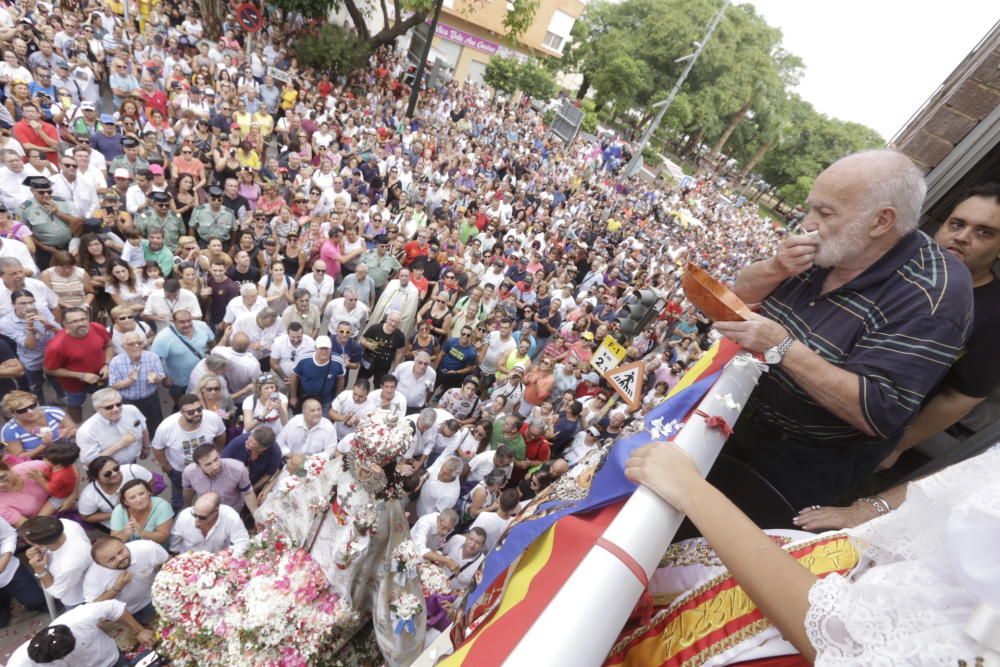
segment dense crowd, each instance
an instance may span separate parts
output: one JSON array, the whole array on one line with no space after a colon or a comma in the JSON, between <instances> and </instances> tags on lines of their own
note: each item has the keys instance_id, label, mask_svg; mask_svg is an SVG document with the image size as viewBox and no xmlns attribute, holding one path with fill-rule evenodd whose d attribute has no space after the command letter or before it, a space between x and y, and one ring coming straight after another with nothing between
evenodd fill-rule
<instances>
[{"instance_id":1,"label":"dense crowd","mask_svg":"<svg viewBox=\"0 0 1000 667\"><path fill-rule=\"evenodd\" d=\"M712 177L676 186L617 178L618 140L564 145L549 135L528 99L504 99L473 83L444 82L424 93L415 118L405 118L404 58L388 47L372 55L367 67L339 78L299 67L287 48L290 35L313 27L295 20L255 36L250 49L230 16L220 40L208 40L195 8L185 2L136 5L128 26L114 5L93 2L5 3L0 15L0 144L0 379L5 417L0 486L0 626L7 624L12 596L30 610L44 609L43 588L66 610L59 627L98 638L83 648L69 649L62 629L40 633L14 655L12 665L46 664L67 654L75 664L115 664L117 653L95 623L118 618L149 643L151 581L171 553L246 547L255 511L282 469L307 454L349 452L355 426L376 408L409 415L416 438L405 458L413 540L461 586L522 504L600 444L616 437L630 417L589 362L606 336L615 339L649 371L643 409L654 407L710 342L710 325L682 301L678 270L691 260L723 279L772 250L781 233L753 207L737 206ZM623 334L618 321L646 287L656 292L655 318L633 337Z\"/></svg>"}]
</instances>

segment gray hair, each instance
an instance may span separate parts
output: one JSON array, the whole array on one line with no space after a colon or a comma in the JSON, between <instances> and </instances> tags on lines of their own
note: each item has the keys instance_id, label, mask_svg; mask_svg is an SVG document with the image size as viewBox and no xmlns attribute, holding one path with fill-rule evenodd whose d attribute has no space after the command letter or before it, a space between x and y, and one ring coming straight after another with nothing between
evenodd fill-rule
<instances>
[{"instance_id":1,"label":"gray hair","mask_svg":"<svg viewBox=\"0 0 1000 667\"><path fill-rule=\"evenodd\" d=\"M443 470L447 470L451 472L456 473L462 469L463 463L462 459L456 456L451 456L442 462L441 469Z\"/></svg>"},{"instance_id":2,"label":"gray hair","mask_svg":"<svg viewBox=\"0 0 1000 667\"><path fill-rule=\"evenodd\" d=\"M215 372L224 372L228 364L228 359L222 355L216 354L209 354L205 359L205 364L208 369Z\"/></svg>"},{"instance_id":3,"label":"gray hair","mask_svg":"<svg viewBox=\"0 0 1000 667\"><path fill-rule=\"evenodd\" d=\"M453 526L458 524L459 519L459 515L455 510L451 508L447 508L439 513L439 519L443 519L451 522Z\"/></svg>"},{"instance_id":4,"label":"gray hair","mask_svg":"<svg viewBox=\"0 0 1000 667\"><path fill-rule=\"evenodd\" d=\"M428 428L436 423L437 415L435 408L425 408L419 413L418 422Z\"/></svg>"},{"instance_id":5,"label":"gray hair","mask_svg":"<svg viewBox=\"0 0 1000 667\"><path fill-rule=\"evenodd\" d=\"M95 407L103 406L107 404L122 401L122 396L115 388L107 387L95 391L91 397L92 403Z\"/></svg>"},{"instance_id":6,"label":"gray hair","mask_svg":"<svg viewBox=\"0 0 1000 667\"><path fill-rule=\"evenodd\" d=\"M10 268L20 269L24 268L21 262L17 259L13 257L0 257L0 272L4 271Z\"/></svg>"},{"instance_id":7,"label":"gray hair","mask_svg":"<svg viewBox=\"0 0 1000 667\"><path fill-rule=\"evenodd\" d=\"M879 149L856 153L846 157L845 160L863 159L872 163L872 171L877 175L869 181L861 203L866 211L872 213L884 208L892 208L896 211L897 221L896 226L902 234L915 230L918 226L927 188L923 173L909 158L899 151L888 149Z\"/></svg>"}]
</instances>

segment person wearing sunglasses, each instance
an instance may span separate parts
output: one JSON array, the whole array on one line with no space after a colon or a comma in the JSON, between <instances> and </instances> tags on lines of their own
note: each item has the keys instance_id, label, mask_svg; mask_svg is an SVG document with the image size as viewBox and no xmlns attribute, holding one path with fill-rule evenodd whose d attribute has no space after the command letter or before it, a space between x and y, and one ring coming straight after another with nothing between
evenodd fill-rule
<instances>
[{"instance_id":1,"label":"person wearing sunglasses","mask_svg":"<svg viewBox=\"0 0 1000 667\"><path fill-rule=\"evenodd\" d=\"M91 398L96 413L82 423L76 435L76 442L80 449L80 460L84 465L101 456L111 456L120 463L134 463L140 456L144 459L148 456L150 436L146 426L146 417L138 407L125 403L122 395L115 389L109 387L96 391Z\"/></svg>"},{"instance_id":2,"label":"person wearing sunglasses","mask_svg":"<svg viewBox=\"0 0 1000 667\"><path fill-rule=\"evenodd\" d=\"M153 484L153 473L139 464L122 464L110 456L99 456L86 465L87 481L80 493L78 509L83 520L95 528L107 533L110 529L110 520L112 511L119 503L119 494L124 484L134 479L139 479Z\"/></svg>"},{"instance_id":3,"label":"person wearing sunglasses","mask_svg":"<svg viewBox=\"0 0 1000 667\"><path fill-rule=\"evenodd\" d=\"M214 412L204 410L200 399L195 394L184 394L177 399L178 411L164 419L153 438L152 445L153 453L162 470L171 479L171 504L176 514L183 506L182 472L187 465L193 462L193 451L199 444L214 443L217 449L221 449L225 442L226 427L221 417Z\"/></svg>"},{"instance_id":4,"label":"person wearing sunglasses","mask_svg":"<svg viewBox=\"0 0 1000 667\"><path fill-rule=\"evenodd\" d=\"M51 406L41 406L35 394L23 391L11 391L6 394L0 402L0 406L9 419L0 431L0 439L6 443L6 456L39 458L48 446L59 439L72 438L76 433L77 425L62 408Z\"/></svg>"}]
</instances>

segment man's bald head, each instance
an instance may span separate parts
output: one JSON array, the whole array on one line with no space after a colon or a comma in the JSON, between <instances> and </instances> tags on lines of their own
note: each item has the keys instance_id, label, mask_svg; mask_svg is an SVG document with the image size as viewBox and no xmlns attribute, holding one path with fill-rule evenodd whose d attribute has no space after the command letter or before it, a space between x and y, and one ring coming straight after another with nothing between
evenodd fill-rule
<instances>
[{"instance_id":1,"label":"man's bald head","mask_svg":"<svg viewBox=\"0 0 1000 667\"><path fill-rule=\"evenodd\" d=\"M195 502L193 506L193 513L202 517L210 517L213 519L221 504L221 499L218 493L210 492L199 497Z\"/></svg>"},{"instance_id":2,"label":"man's bald head","mask_svg":"<svg viewBox=\"0 0 1000 667\"><path fill-rule=\"evenodd\" d=\"M874 214L881 211L894 217L896 229L901 236L917 228L926 192L926 185L923 173L909 158L899 151L888 149L878 149L851 154L835 162L817 178L835 179L834 187L852 189L857 199L857 214Z\"/></svg>"},{"instance_id":3,"label":"man's bald head","mask_svg":"<svg viewBox=\"0 0 1000 667\"><path fill-rule=\"evenodd\" d=\"M233 335L231 345L233 350L240 353L244 353L249 349L250 341L251 343L249 336L243 332L239 332Z\"/></svg>"}]
</instances>

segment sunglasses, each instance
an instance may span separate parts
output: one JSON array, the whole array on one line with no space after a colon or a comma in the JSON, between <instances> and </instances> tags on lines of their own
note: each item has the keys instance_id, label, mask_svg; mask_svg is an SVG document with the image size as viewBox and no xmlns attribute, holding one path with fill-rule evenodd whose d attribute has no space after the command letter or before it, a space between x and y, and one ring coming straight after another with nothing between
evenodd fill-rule
<instances>
[{"instance_id":1,"label":"sunglasses","mask_svg":"<svg viewBox=\"0 0 1000 667\"><path fill-rule=\"evenodd\" d=\"M101 476L106 479L110 479L114 475L120 472L121 468L120 465L116 465L109 470L104 471Z\"/></svg>"},{"instance_id":2,"label":"sunglasses","mask_svg":"<svg viewBox=\"0 0 1000 667\"><path fill-rule=\"evenodd\" d=\"M192 512L192 516L197 520L206 521L208 520L216 514L217 514L218 510L216 510L206 515L202 515Z\"/></svg>"},{"instance_id":3,"label":"sunglasses","mask_svg":"<svg viewBox=\"0 0 1000 667\"><path fill-rule=\"evenodd\" d=\"M36 402L28 405L24 407L14 410L14 414L24 414L31 410L36 409L40 405Z\"/></svg>"},{"instance_id":4,"label":"sunglasses","mask_svg":"<svg viewBox=\"0 0 1000 667\"><path fill-rule=\"evenodd\" d=\"M200 414L204 411L202 407L192 409L188 410L183 410L182 412L186 415L193 415Z\"/></svg>"},{"instance_id":5,"label":"sunglasses","mask_svg":"<svg viewBox=\"0 0 1000 667\"><path fill-rule=\"evenodd\" d=\"M101 409L106 410L113 410L117 408L121 408L123 406L123 402L119 401L119 402L107 405L101 406L100 410Z\"/></svg>"}]
</instances>

